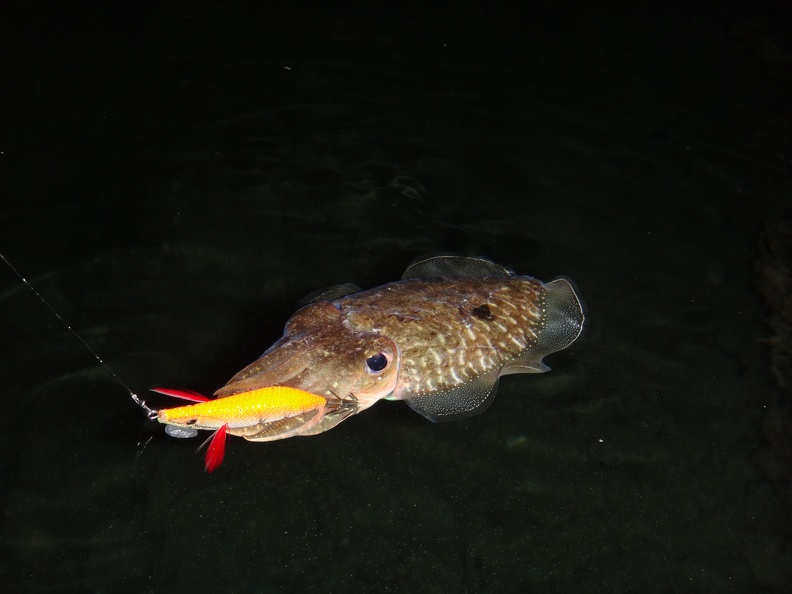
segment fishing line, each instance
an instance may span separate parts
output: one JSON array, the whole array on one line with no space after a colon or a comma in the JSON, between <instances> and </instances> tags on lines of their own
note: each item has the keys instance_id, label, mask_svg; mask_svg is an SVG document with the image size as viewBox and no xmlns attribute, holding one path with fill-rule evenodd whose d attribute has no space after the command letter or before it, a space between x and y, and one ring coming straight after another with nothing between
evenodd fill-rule
<instances>
[{"instance_id":1,"label":"fishing line","mask_svg":"<svg viewBox=\"0 0 792 594\"><path fill-rule=\"evenodd\" d=\"M19 278L38 298L73 336L77 338L82 344L111 376L128 392L134 402L143 409L147 414L148 418L153 420L157 418L157 412L148 407L116 373L105 363L88 343L81 337L43 297L39 292L9 261L1 252L0 256L6 264Z\"/></svg>"}]
</instances>

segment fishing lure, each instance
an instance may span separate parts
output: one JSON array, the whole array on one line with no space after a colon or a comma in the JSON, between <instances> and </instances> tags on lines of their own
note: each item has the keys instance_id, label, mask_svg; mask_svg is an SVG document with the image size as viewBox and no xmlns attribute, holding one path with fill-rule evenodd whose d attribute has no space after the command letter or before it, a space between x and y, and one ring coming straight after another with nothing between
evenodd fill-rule
<instances>
[{"instance_id":1,"label":"fishing lure","mask_svg":"<svg viewBox=\"0 0 792 594\"><path fill-rule=\"evenodd\" d=\"M154 392L194 402L195 404L172 408L156 410L151 409L139 399L135 401L149 413L149 417L166 425L166 433L174 437L193 437L199 429L215 431L207 441L208 445L205 460L205 471L212 472L219 466L224 456L227 435L241 436L250 441L270 441L286 438L311 429L319 424L326 415L351 414L356 406L356 398L326 398L299 389L282 386L269 386L222 398L210 399L196 392L163 388L151 388Z\"/></svg>"}]
</instances>

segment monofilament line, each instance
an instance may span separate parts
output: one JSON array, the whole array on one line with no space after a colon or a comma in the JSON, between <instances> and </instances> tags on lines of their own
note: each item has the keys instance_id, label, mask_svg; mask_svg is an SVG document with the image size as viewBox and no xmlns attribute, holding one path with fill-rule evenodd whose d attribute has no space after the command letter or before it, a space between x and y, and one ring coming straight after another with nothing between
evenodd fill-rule
<instances>
[{"instance_id":1,"label":"monofilament line","mask_svg":"<svg viewBox=\"0 0 792 594\"><path fill-rule=\"evenodd\" d=\"M31 284L9 261L1 252L0 256L6 264L49 310L72 335L78 339L91 354L102 366L119 384L125 388L135 403L144 409L150 418L157 418L157 413L146 405L116 373L105 363L88 343L78 334Z\"/></svg>"}]
</instances>

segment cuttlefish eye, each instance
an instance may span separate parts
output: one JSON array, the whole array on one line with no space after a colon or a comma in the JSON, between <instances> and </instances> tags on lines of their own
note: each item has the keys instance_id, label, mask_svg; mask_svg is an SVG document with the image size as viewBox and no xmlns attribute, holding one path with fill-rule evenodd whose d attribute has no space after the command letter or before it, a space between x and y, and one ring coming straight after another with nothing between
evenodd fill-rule
<instances>
[{"instance_id":1,"label":"cuttlefish eye","mask_svg":"<svg viewBox=\"0 0 792 594\"><path fill-rule=\"evenodd\" d=\"M366 359L366 371L370 374L377 374L383 371L389 363L388 358L383 351Z\"/></svg>"}]
</instances>

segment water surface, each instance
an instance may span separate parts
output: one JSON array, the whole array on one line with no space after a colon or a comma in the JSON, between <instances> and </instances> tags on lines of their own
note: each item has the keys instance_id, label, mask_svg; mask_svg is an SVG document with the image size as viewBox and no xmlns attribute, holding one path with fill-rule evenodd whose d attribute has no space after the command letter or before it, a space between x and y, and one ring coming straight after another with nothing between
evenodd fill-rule
<instances>
[{"instance_id":1,"label":"water surface","mask_svg":"<svg viewBox=\"0 0 792 594\"><path fill-rule=\"evenodd\" d=\"M262 444L232 440L221 470L206 476L194 441L169 439L8 271L2 273L2 377L6 400L0 469L3 547L0 578L20 591L170 592L179 591L561 591L783 591L790 587L788 461L768 439L768 427L787 417L760 341L769 334L752 271L758 232L790 177L772 115L779 111L785 49L774 36L773 4L747 9L738 3L612 10L561 3L551 11L473 3L421 9L235 8L208 3L170 8L146 2L125 8L8 12L5 105L2 116L2 250L134 391L160 384L211 392L275 341L300 297L317 288L347 281L368 288L397 278L415 256L436 250L481 255L546 281L561 274L574 278L589 306L590 327L573 349L548 357L549 375L505 377L493 406L483 416L434 426L399 403L382 403L320 436ZM776 54L757 51L775 39Z\"/></svg>"}]
</instances>

